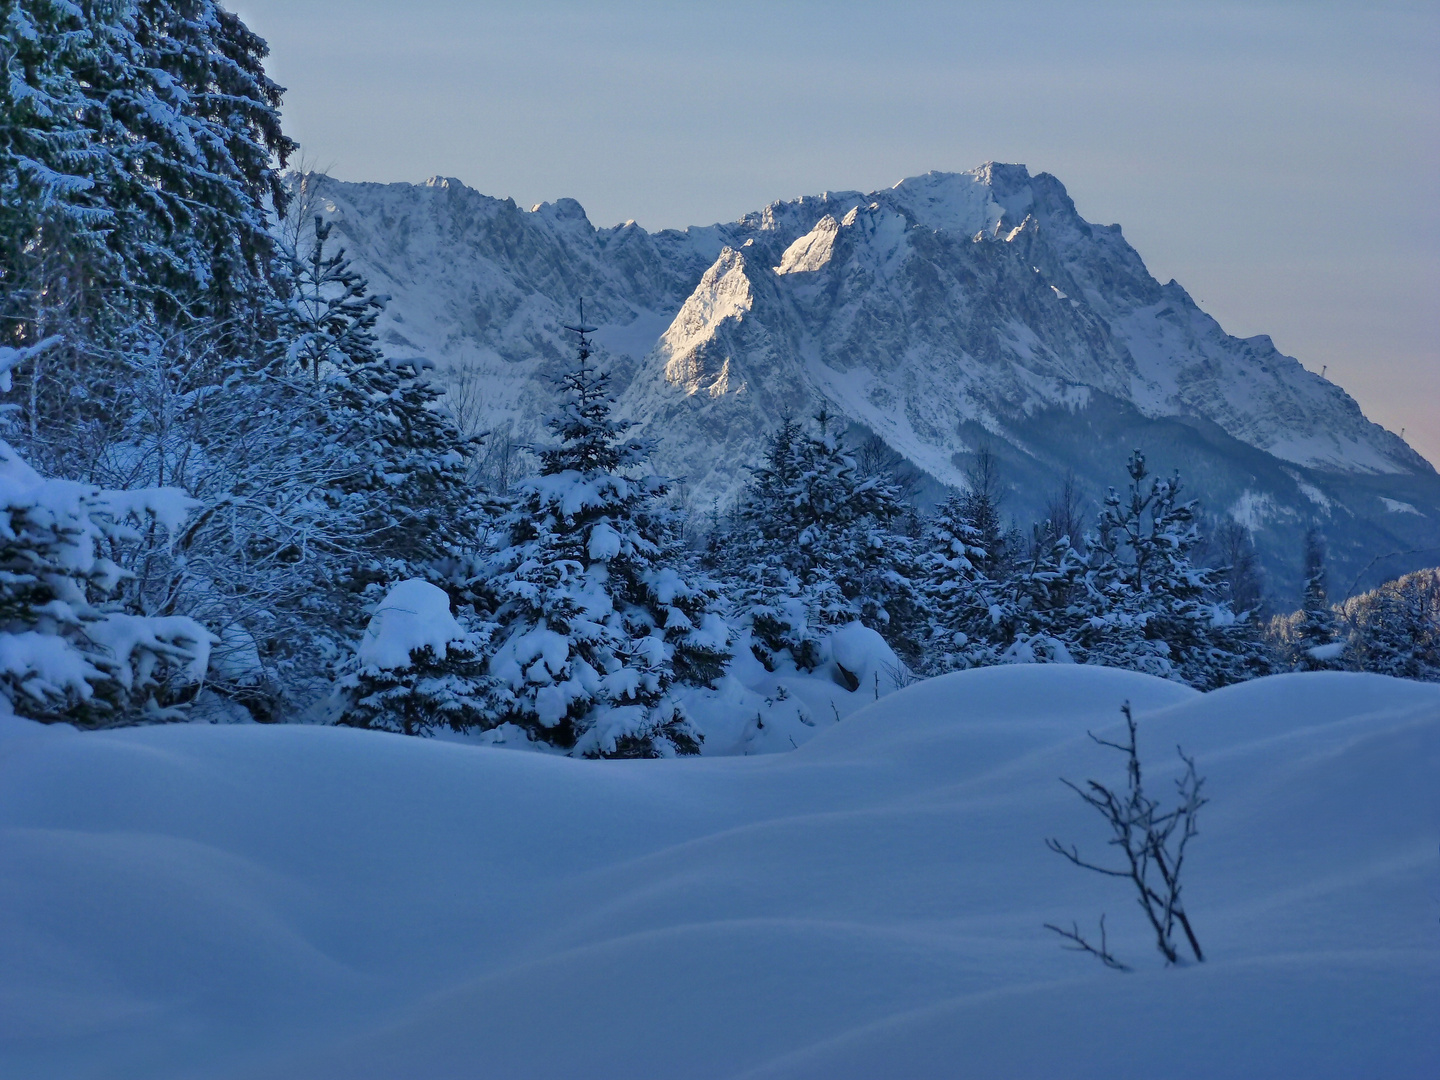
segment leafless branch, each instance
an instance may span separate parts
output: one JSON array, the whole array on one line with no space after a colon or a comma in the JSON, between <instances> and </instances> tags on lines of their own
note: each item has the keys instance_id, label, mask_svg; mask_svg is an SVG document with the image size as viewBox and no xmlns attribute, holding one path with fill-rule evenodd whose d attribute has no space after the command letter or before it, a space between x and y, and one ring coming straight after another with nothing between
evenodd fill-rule
<instances>
[{"instance_id":1,"label":"leafless branch","mask_svg":"<svg viewBox=\"0 0 1440 1080\"><path fill-rule=\"evenodd\" d=\"M1124 865L1118 868L1099 864L1082 857L1076 845L1065 845L1055 838L1046 839L1047 847L1079 867L1111 877L1129 878L1137 890L1137 900L1155 933L1157 946L1170 965L1181 961L1175 937L1178 924L1197 963L1205 958L1182 902L1181 874L1188 844L1198 833L1196 822L1199 809L1209 801L1202 795L1203 779L1198 776L1193 758L1176 748L1187 769L1177 781L1178 804L1172 809L1162 810L1158 801L1145 795L1137 746L1137 726L1128 702L1122 707L1127 733L1124 742L1104 739L1090 733L1093 742L1126 755L1127 788L1116 790L1092 779L1083 786L1062 779L1083 801L1102 815L1111 827L1110 845L1123 855Z\"/></svg>"},{"instance_id":2,"label":"leafless branch","mask_svg":"<svg viewBox=\"0 0 1440 1080\"><path fill-rule=\"evenodd\" d=\"M1049 923L1044 924L1045 928L1054 932L1071 943L1062 947L1068 950L1088 953L1097 957L1107 968L1127 972L1132 970L1129 966L1121 962L1109 952L1105 924L1105 917L1102 913L1099 921L1100 935L1100 943L1098 947L1090 943L1079 931L1078 923L1072 922L1071 930L1067 930Z\"/></svg>"}]
</instances>

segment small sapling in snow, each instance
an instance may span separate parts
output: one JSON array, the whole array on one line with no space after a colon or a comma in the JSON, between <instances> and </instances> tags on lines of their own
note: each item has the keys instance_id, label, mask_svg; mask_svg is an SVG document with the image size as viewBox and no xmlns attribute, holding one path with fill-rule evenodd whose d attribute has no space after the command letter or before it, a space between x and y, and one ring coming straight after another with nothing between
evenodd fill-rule
<instances>
[{"instance_id":1,"label":"small sapling in snow","mask_svg":"<svg viewBox=\"0 0 1440 1080\"><path fill-rule=\"evenodd\" d=\"M1082 787L1062 778L1063 782L1106 819L1113 833L1109 843L1122 851L1125 865L1115 869L1082 859L1075 844L1067 846L1054 838L1046 839L1047 846L1076 865L1109 876L1130 880L1138 892L1137 899L1156 935L1157 946L1169 965L1181 963L1177 934L1181 932L1196 962L1205 959L1181 899L1181 876L1187 844L1197 833L1196 818L1199 810L1208 800L1201 795L1204 780L1197 775L1194 760L1176 747L1186 769L1176 782L1178 801L1172 809L1162 810L1159 801L1145 795L1137 746L1137 727L1128 701L1121 707L1127 726L1126 742L1114 742L1089 734L1096 743L1127 755L1127 782L1124 790L1113 789L1092 779ZM1066 947L1094 954L1110 968L1129 970L1108 952L1102 916L1100 946L1094 946L1081 935L1076 924L1068 931L1046 923L1046 927L1073 943Z\"/></svg>"}]
</instances>

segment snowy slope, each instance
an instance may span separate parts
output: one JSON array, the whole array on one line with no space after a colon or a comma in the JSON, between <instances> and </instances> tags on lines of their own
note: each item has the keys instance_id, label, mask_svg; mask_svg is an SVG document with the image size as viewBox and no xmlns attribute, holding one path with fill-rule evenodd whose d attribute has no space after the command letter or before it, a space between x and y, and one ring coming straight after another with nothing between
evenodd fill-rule
<instances>
[{"instance_id":1,"label":"snowy slope","mask_svg":"<svg viewBox=\"0 0 1440 1080\"><path fill-rule=\"evenodd\" d=\"M335 728L175 726L86 734L10 720L0 727L0 1071L6 1078L721 1077L1433 1077L1440 1068L1440 948L1436 844L1440 831L1440 688L1355 674L1287 675L1204 694L1128 672L1059 666L985 668L918 684L853 715L793 753L748 758L589 762ZM1116 761L1086 740L1085 729L1112 730L1122 700L1134 702L1153 784L1166 784L1177 740L1195 754L1212 798L1192 850L1187 902L1210 963L1165 971L1122 884L1073 869L1042 846L1052 834L1100 851L1100 826L1056 777L1119 779ZM1040 924L1104 913L1129 976L1061 950Z\"/></svg>"},{"instance_id":2,"label":"snowy slope","mask_svg":"<svg viewBox=\"0 0 1440 1080\"><path fill-rule=\"evenodd\" d=\"M323 183L321 204L378 290L392 297L381 336L396 354L425 354L452 380L464 368L477 373L487 390L486 421L533 439L553 395L546 377L569 348L561 329L584 298L604 362L616 372L623 412L661 441L660 466L686 479L695 506L732 494L782 415L811 413L823 403L890 444L940 485L960 486L978 447L997 448L1017 489L1011 510L1022 519L1038 512L1061 473L1075 467L1083 491L1094 500L1119 478L1127 450L1143 444L1160 470L1184 467L1213 511L1243 516L1262 532L1262 549L1292 558L1303 528L1315 519L1325 528L1342 575L1386 552L1440 546L1440 476L1397 436L1369 422L1349 395L1277 351L1267 337L1232 338L1175 283L1156 282L1119 228L1086 223L1058 180L1017 165L989 164L967 173L930 173L873 193L831 193L778 203L729 224L650 234L633 223L596 230L573 199L524 209L440 178L421 186ZM1414 506L1415 514L1394 513L1391 502Z\"/></svg>"}]
</instances>

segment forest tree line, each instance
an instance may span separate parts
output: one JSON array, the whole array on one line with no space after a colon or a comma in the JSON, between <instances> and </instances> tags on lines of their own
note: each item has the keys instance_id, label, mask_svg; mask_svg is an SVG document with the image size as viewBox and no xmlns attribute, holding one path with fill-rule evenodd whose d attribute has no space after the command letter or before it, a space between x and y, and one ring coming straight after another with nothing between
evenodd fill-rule
<instances>
[{"instance_id":1,"label":"forest tree line","mask_svg":"<svg viewBox=\"0 0 1440 1080\"><path fill-rule=\"evenodd\" d=\"M1231 521L1203 536L1201 511L1176 476L1153 476L1142 452L1116 464L1117 485L1088 523L1070 485L1055 494L1047 519L1022 532L1006 519L995 458L981 452L965 490L922 514L884 452L847 446L836 418L825 413L783 422L731 508L690 518L648 463L652 447L615 417L606 375L593 364L583 333L557 388L549 440L522 453L509 436L474 431L480 386L446 394L419 361L387 357L373 331L382 306L316 212L323 176L283 172L295 147L279 124L281 89L264 73L265 42L212 0L17 0L5 8L0 120L0 378L6 385L0 488L0 688L19 714L96 726L191 717L326 720L414 733L511 728L577 755L693 753L699 742L674 690L712 685L739 648L773 670L815 668L833 631L858 621L882 635L914 676L1013 661L1099 663L1140 670L1205 689L1284 669L1347 668L1440 678L1440 588L1429 570L1333 607L1326 593L1322 537L1310 535L1303 610L1267 620L1249 534ZM393 664L365 659L363 633L392 588L418 581L444 593L454 634Z\"/></svg>"}]
</instances>

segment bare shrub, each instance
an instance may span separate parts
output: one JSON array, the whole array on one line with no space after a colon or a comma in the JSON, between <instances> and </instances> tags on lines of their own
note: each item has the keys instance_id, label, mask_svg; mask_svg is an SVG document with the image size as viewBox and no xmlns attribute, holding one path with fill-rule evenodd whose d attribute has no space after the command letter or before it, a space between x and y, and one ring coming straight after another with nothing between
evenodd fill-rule
<instances>
[{"instance_id":1,"label":"bare shrub","mask_svg":"<svg viewBox=\"0 0 1440 1080\"><path fill-rule=\"evenodd\" d=\"M1061 780L1106 819L1112 831L1111 844L1122 852L1125 864L1118 869L1083 860L1074 844L1067 846L1052 838L1046 841L1047 846L1076 865L1107 876L1128 879L1136 888L1138 901L1156 935L1157 947L1170 965L1181 962L1177 933L1182 933L1196 962L1204 962L1202 951L1182 903L1181 878L1187 844L1197 833L1196 819L1199 810L1208 800L1201 795L1204 780L1197 775L1194 760L1176 747L1186 770L1176 782L1178 802L1172 809L1162 810L1160 802L1145 794L1137 745L1137 727L1128 701L1122 707L1128 734L1125 742L1114 742L1089 734L1096 743L1124 754L1127 759L1127 785L1121 791L1091 779L1083 786ZM1101 943L1098 948L1085 941L1075 926L1070 932L1046 923L1050 929L1073 943L1070 947L1094 954L1111 967L1123 967L1108 954L1101 917Z\"/></svg>"}]
</instances>

